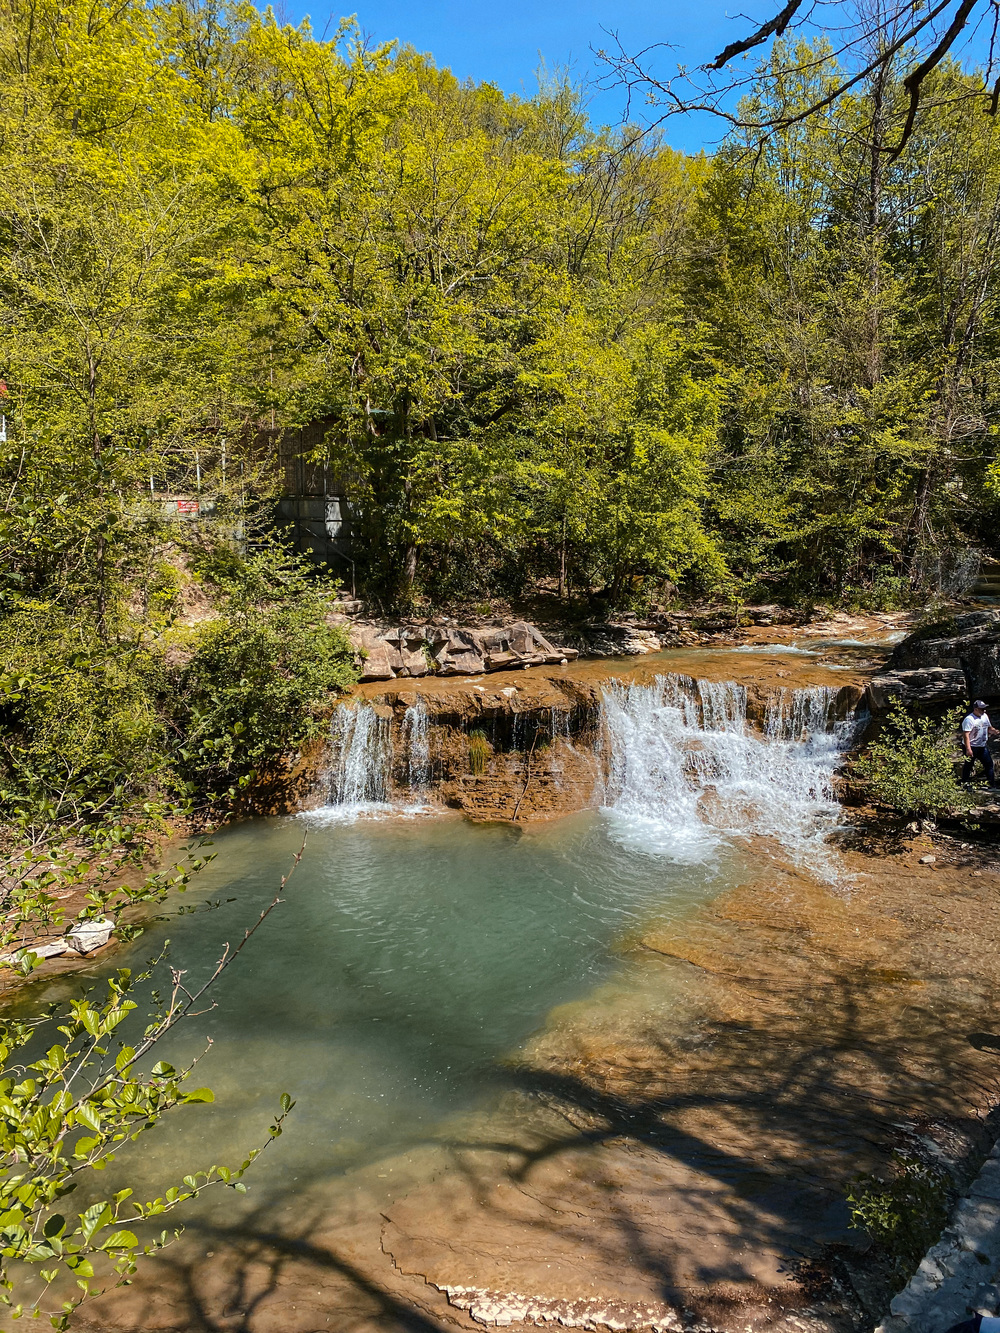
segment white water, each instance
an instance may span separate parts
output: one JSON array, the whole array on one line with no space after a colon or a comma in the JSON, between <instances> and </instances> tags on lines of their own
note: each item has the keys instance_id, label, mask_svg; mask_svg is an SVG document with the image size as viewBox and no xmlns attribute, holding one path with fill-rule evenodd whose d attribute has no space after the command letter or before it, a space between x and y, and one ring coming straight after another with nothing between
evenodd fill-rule
<instances>
[{"instance_id":1,"label":"white water","mask_svg":"<svg viewBox=\"0 0 1000 1333\"><path fill-rule=\"evenodd\" d=\"M723 840L760 834L775 838L793 858L822 871L829 858L822 842L840 818L831 783L841 753L850 736L851 724L835 720L836 688L826 687L777 691L770 697L762 734L747 725L747 690L738 684L667 675L645 684L609 682L603 703L598 742L606 772L602 808L612 839L629 849L688 865L710 860ZM328 805L306 816L322 824L424 808L432 784L432 731L423 698L406 710L395 737L391 717L367 703L338 708L332 723ZM515 716L514 741L527 746L536 729L534 716ZM553 710L549 729L552 740L569 738L570 713ZM406 790L394 793L393 773ZM390 803L402 795L404 804Z\"/></svg>"},{"instance_id":2,"label":"white water","mask_svg":"<svg viewBox=\"0 0 1000 1333\"><path fill-rule=\"evenodd\" d=\"M393 756L392 717L383 715L370 705L360 704L353 709L342 705L335 711L331 724L331 765L327 773L330 795L330 804L318 811L307 812L309 817L324 822L340 819L351 819L364 812L377 812L386 807L390 799Z\"/></svg>"},{"instance_id":3,"label":"white water","mask_svg":"<svg viewBox=\"0 0 1000 1333\"><path fill-rule=\"evenodd\" d=\"M402 724L401 735L407 757L407 774L411 794L418 795L427 791L431 780L431 770L428 715L423 697L419 695L416 702L407 708Z\"/></svg>"},{"instance_id":4,"label":"white water","mask_svg":"<svg viewBox=\"0 0 1000 1333\"><path fill-rule=\"evenodd\" d=\"M822 871L829 859L823 841L840 817L831 784L838 759L850 735L850 724L837 723L834 711L837 690L827 687L779 692L770 702L763 736L746 726L746 691L740 686L665 675L647 684L611 684L605 699L603 716L609 765L604 811L613 837L627 847L687 864L708 859L726 836L767 835L777 840L793 858Z\"/></svg>"}]
</instances>

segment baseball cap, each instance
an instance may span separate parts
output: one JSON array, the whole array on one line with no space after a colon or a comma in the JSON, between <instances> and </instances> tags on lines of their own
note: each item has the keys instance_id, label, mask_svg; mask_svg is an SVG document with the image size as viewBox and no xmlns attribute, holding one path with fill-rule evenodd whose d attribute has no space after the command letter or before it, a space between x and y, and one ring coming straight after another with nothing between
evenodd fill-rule
<instances>
[{"instance_id":1,"label":"baseball cap","mask_svg":"<svg viewBox=\"0 0 1000 1333\"><path fill-rule=\"evenodd\" d=\"M980 699L974 701L973 707L978 708L986 709L987 705L985 701Z\"/></svg>"}]
</instances>

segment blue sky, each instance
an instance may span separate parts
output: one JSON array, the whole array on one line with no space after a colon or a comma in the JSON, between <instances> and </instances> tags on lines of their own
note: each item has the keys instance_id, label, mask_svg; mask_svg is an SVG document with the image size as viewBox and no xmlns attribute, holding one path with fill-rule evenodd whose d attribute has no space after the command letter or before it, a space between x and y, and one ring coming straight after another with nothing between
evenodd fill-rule
<instances>
[{"instance_id":1,"label":"blue sky","mask_svg":"<svg viewBox=\"0 0 1000 1333\"><path fill-rule=\"evenodd\" d=\"M331 6L329 0L286 0L276 8L285 20L296 21L308 15L318 36L342 17L355 12L361 28L377 42L394 39L431 54L439 66L449 66L458 77L496 82L506 93L531 93L536 89L535 73L540 57L550 66L570 65L578 77L596 79L601 71L592 49L613 44L608 32L617 31L625 48L634 53L656 42L670 42L675 49L657 54L658 67L669 74L679 62L694 67L711 58L730 41L748 33L748 20L727 17L726 0L568 0L504 0L487 5L478 0L356 0L356 8ZM669 120L665 137L674 147L687 151L711 149L723 130L720 123L710 116ZM626 102L622 89L593 90L590 118L599 124L619 122ZM774 13L770 5L760 0L746 9L758 19ZM729 6L729 15L748 12L738 0Z\"/></svg>"}]
</instances>

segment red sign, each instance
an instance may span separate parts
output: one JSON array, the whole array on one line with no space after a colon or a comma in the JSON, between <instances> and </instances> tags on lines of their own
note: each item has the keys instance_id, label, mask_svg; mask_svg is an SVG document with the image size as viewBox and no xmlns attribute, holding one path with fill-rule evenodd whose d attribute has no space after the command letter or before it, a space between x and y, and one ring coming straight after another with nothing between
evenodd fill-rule
<instances>
[{"instance_id":1,"label":"red sign","mask_svg":"<svg viewBox=\"0 0 1000 1333\"><path fill-rule=\"evenodd\" d=\"M178 514L197 514L199 511L199 502L196 500L180 500L176 501L177 509Z\"/></svg>"}]
</instances>

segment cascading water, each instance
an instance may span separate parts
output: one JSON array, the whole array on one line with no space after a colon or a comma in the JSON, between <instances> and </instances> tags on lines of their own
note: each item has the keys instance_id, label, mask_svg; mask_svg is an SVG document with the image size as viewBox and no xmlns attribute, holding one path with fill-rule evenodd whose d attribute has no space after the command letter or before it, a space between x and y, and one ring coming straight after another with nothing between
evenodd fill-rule
<instances>
[{"instance_id":1,"label":"cascading water","mask_svg":"<svg viewBox=\"0 0 1000 1333\"><path fill-rule=\"evenodd\" d=\"M350 811L387 802L390 796L393 753L391 717L383 714L370 705L362 703L353 708L341 705L334 713L331 725L331 744L332 760L329 772L331 805Z\"/></svg>"},{"instance_id":2,"label":"cascading water","mask_svg":"<svg viewBox=\"0 0 1000 1333\"><path fill-rule=\"evenodd\" d=\"M765 734L769 739L781 741L795 741L819 734L835 734L837 688L832 686L818 686L806 689L792 690L782 689L769 697L765 721Z\"/></svg>"},{"instance_id":3,"label":"cascading water","mask_svg":"<svg viewBox=\"0 0 1000 1333\"><path fill-rule=\"evenodd\" d=\"M781 692L770 704L763 736L746 727L746 691L738 685L667 676L646 684L612 684L605 697L603 716L609 762L605 809L615 838L631 847L687 863L707 858L725 835L767 835L777 839L796 860L807 860L818 869L829 859L822 841L839 816L831 784L838 757L848 738L849 724L837 724L835 712L836 691L825 687Z\"/></svg>"},{"instance_id":4,"label":"cascading water","mask_svg":"<svg viewBox=\"0 0 1000 1333\"><path fill-rule=\"evenodd\" d=\"M407 708L402 722L401 735L407 758L407 775L411 795L423 794L431 783L431 768L428 714L423 696L418 696L416 702Z\"/></svg>"},{"instance_id":5,"label":"cascading water","mask_svg":"<svg viewBox=\"0 0 1000 1333\"><path fill-rule=\"evenodd\" d=\"M838 689L827 687L777 691L768 700L762 733L747 725L747 689L737 684L669 674L646 684L609 682L603 702L598 744L605 766L604 810L613 837L621 844L690 865L707 860L726 836L766 835L778 840L793 857L821 869L832 861L822 842L840 814L831 786L836 764L849 739L851 723L836 721ZM337 820L402 808L389 803L402 797L422 809L432 786L431 729L425 699L418 697L395 726L389 709L364 702L338 708L331 723L331 761L328 773L329 804L310 817ZM554 707L541 727L535 712L514 712L511 729L514 750L528 752L544 729L550 742L569 740L571 714Z\"/></svg>"}]
</instances>

